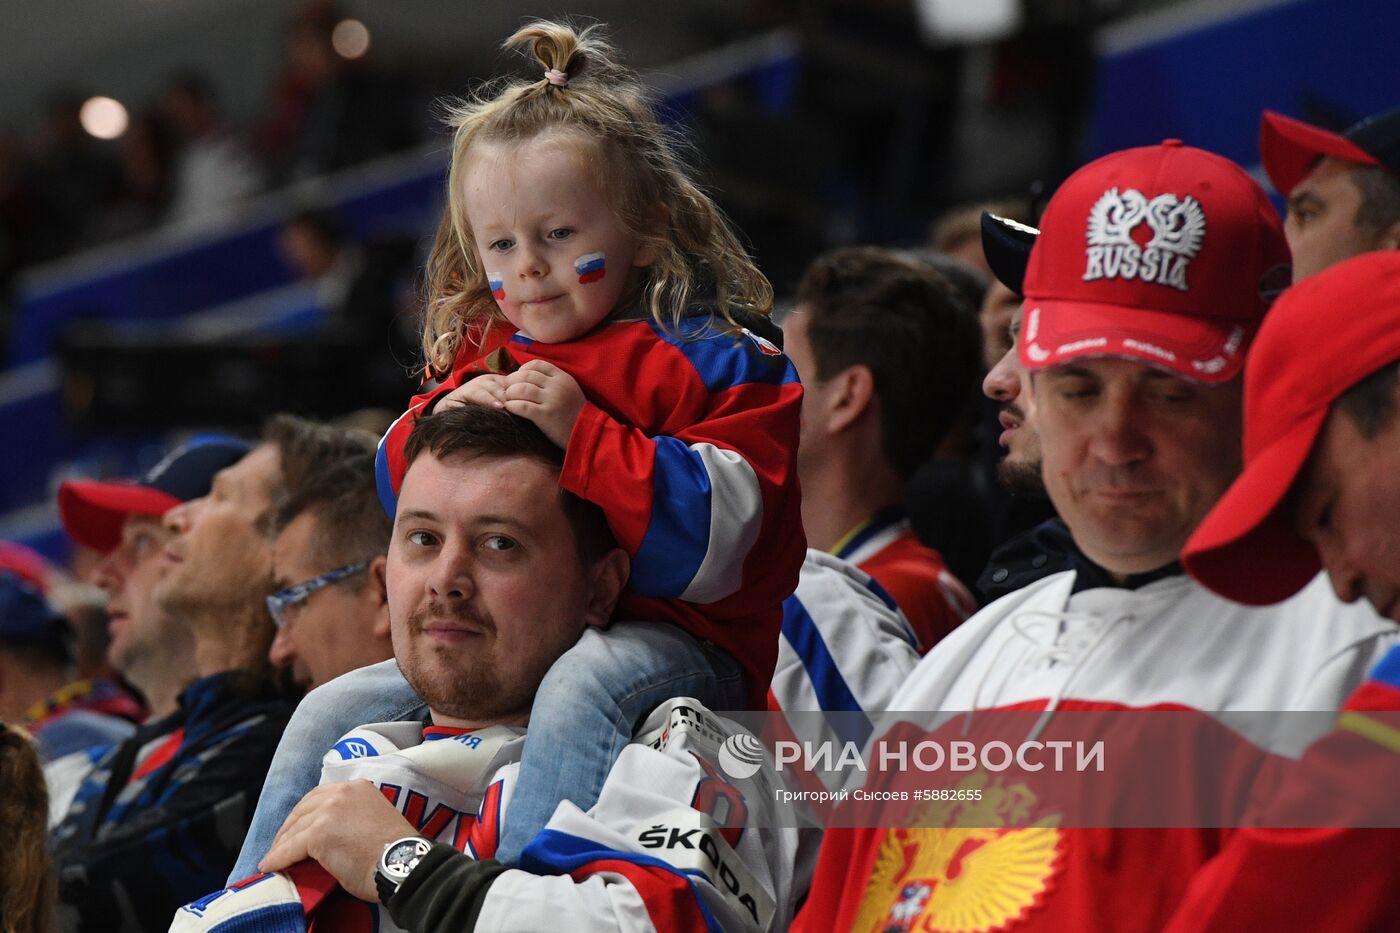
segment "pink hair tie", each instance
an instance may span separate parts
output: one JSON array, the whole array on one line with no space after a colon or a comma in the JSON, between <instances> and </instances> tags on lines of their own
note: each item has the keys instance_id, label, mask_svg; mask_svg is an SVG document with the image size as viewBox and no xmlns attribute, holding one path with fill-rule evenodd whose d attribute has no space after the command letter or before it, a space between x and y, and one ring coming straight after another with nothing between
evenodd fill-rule
<instances>
[{"instance_id":1,"label":"pink hair tie","mask_svg":"<svg viewBox=\"0 0 1400 933\"><path fill-rule=\"evenodd\" d=\"M554 69L547 69L544 73L547 80L552 86L563 87L568 84L569 78L565 72Z\"/></svg>"}]
</instances>

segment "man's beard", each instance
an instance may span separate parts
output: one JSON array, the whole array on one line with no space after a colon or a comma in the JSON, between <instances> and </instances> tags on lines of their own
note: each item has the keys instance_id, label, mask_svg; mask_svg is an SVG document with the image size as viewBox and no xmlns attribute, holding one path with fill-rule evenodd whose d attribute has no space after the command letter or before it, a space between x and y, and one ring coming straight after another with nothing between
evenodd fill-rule
<instances>
[{"instance_id":1,"label":"man's beard","mask_svg":"<svg viewBox=\"0 0 1400 933\"><path fill-rule=\"evenodd\" d=\"M998 481L1013 495L1031 499L1044 499L1048 497L1042 477L1041 463L1037 461L1030 463L1013 461L1008 457L1000 462L997 467Z\"/></svg>"},{"instance_id":2,"label":"man's beard","mask_svg":"<svg viewBox=\"0 0 1400 933\"><path fill-rule=\"evenodd\" d=\"M538 682L523 690L521 684L502 684L488 658L475 665L456 664L446 648L434 648L421 633L430 619L447 619L469 623L485 631L488 639L495 636L496 626L489 616L478 615L465 606L432 601L410 613L407 625L408 643L401 654L396 650L397 663L405 678L432 711L457 719L475 721L506 718L522 709L527 712ZM428 658L435 654L443 656L437 664L429 665Z\"/></svg>"},{"instance_id":3,"label":"man's beard","mask_svg":"<svg viewBox=\"0 0 1400 933\"><path fill-rule=\"evenodd\" d=\"M108 659L113 666L138 687L151 679L169 675L175 663L188 664L192 659L192 642L189 630L167 615L158 620L143 620L139 625L136 617L128 616L128 629L123 638L109 649Z\"/></svg>"}]
</instances>

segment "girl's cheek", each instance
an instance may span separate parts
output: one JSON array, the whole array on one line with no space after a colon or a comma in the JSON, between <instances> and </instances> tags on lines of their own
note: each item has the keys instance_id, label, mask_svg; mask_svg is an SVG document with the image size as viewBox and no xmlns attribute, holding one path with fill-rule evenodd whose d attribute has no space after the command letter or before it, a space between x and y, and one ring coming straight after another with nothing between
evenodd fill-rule
<instances>
[{"instance_id":1,"label":"girl's cheek","mask_svg":"<svg viewBox=\"0 0 1400 933\"><path fill-rule=\"evenodd\" d=\"M580 284L588 284L602 280L606 275L606 262L604 252L593 252L578 257L573 264Z\"/></svg>"}]
</instances>

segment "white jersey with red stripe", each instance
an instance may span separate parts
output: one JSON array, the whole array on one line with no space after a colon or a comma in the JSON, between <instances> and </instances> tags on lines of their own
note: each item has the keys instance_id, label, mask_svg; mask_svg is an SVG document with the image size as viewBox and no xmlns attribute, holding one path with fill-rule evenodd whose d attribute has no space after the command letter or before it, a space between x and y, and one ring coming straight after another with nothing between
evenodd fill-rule
<instances>
[{"instance_id":1,"label":"white jersey with red stripe","mask_svg":"<svg viewBox=\"0 0 1400 933\"><path fill-rule=\"evenodd\" d=\"M1328 716L1295 718L1283 729L1274 717L1230 715L1250 711L1337 711L1379 658L1400 641L1396 626L1364 605L1342 605L1321 576L1284 604L1251 608L1225 601L1183 574L1166 577L1134 589L1098 587L1075 591L1076 571L1065 571L1001 598L956 629L923 659L891 703L894 710L938 712L909 728L928 735L945 726L961 735L975 727L975 710L1044 710L1033 731L1052 728L1054 710L1178 710L1221 724L1265 752L1294 759L1332 723ZM1085 929L1160 930L1175 910L1192 878L1227 841L1230 831L1208 821L1195 828L1081 828L987 829L971 852L952 843L963 830L939 826L829 831L804 910L795 927L805 933L953 928L958 918L975 918L955 928L977 933L1031 933ZM1189 754L1171 765L1185 776L1193 773ZM1006 857L1019 858L1017 874L998 870ZM899 723L875 723L880 736L897 732ZM1013 785L1002 803L1027 789Z\"/></svg>"},{"instance_id":2,"label":"white jersey with red stripe","mask_svg":"<svg viewBox=\"0 0 1400 933\"><path fill-rule=\"evenodd\" d=\"M719 768L720 747L738 729L692 700L678 698L655 709L613 767L597 804L587 814L565 800L541 835L527 847L523 860L532 870L509 870L493 880L478 921L481 929L533 931L556 928L566 916L569 930L782 930L789 924L797 891L805 889L805 879L794 879L794 866L811 864L797 830L771 830L774 795L768 771L760 771L746 786L762 790L744 795ZM421 833L476 858L491 858L518 771L524 730L498 726L470 733L437 735L415 722L368 725L345 736L325 758L322 782L370 779ZM326 891L328 875L306 862L285 873L255 876L187 905L176 914L172 931L305 930L309 915L321 929L390 933L399 929L381 906L353 900L341 889Z\"/></svg>"},{"instance_id":3,"label":"white jersey with red stripe","mask_svg":"<svg viewBox=\"0 0 1400 933\"><path fill-rule=\"evenodd\" d=\"M1005 596L966 621L925 658L893 701L893 709L958 711L995 709L1040 701L1056 706L1070 699L1085 707L1133 709L1168 705L1214 712L1238 710L1335 711L1378 659L1400 640L1395 624L1376 615L1366 604L1340 604L1322 575L1296 596L1275 606L1248 607L1221 599L1185 575L1173 575L1133 590L1100 586L1074 593L1076 572L1066 570ZM1291 746L1268 750L1296 756L1314 736L1296 741Z\"/></svg>"}]
</instances>

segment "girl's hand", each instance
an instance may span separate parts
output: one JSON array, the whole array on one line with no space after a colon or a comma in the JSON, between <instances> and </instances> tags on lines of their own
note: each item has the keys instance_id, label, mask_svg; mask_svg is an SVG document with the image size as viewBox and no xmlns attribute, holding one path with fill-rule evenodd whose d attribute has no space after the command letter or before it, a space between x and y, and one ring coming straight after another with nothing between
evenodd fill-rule
<instances>
[{"instance_id":1,"label":"girl's hand","mask_svg":"<svg viewBox=\"0 0 1400 933\"><path fill-rule=\"evenodd\" d=\"M506 375L484 374L473 378L441 398L434 404L433 412L444 411L470 404L499 409L505 407L505 397Z\"/></svg>"},{"instance_id":2,"label":"girl's hand","mask_svg":"<svg viewBox=\"0 0 1400 933\"><path fill-rule=\"evenodd\" d=\"M515 372L505 376L505 410L532 420L553 442L566 449L568 440L586 400L583 392L574 378L551 363L532 359Z\"/></svg>"},{"instance_id":3,"label":"girl's hand","mask_svg":"<svg viewBox=\"0 0 1400 933\"><path fill-rule=\"evenodd\" d=\"M398 839L416 833L415 827L404 818L368 780L356 780L319 786L308 793L290 813L258 867L263 871L280 871L306 858L315 860L355 897L372 903L378 900L374 871L385 846Z\"/></svg>"}]
</instances>

